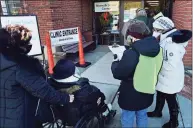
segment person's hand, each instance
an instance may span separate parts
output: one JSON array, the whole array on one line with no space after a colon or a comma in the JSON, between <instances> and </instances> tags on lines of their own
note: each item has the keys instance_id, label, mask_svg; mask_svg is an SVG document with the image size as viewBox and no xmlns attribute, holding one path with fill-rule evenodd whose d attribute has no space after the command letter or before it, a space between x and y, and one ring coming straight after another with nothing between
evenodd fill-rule
<instances>
[{"instance_id":1,"label":"person's hand","mask_svg":"<svg viewBox=\"0 0 193 128\"><path fill-rule=\"evenodd\" d=\"M119 59L117 55L118 54L114 54L114 58L113 61L119 61Z\"/></svg>"},{"instance_id":2,"label":"person's hand","mask_svg":"<svg viewBox=\"0 0 193 128\"><path fill-rule=\"evenodd\" d=\"M70 94L69 97L70 97L70 101L68 102L72 103L74 100L74 95Z\"/></svg>"}]
</instances>

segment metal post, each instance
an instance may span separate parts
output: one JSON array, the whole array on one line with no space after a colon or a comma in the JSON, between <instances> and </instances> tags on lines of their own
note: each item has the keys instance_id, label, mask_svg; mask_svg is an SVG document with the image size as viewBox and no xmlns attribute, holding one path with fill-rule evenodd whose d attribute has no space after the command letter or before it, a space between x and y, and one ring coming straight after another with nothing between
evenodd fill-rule
<instances>
[{"instance_id":1,"label":"metal post","mask_svg":"<svg viewBox=\"0 0 193 128\"><path fill-rule=\"evenodd\" d=\"M123 27L124 23L124 6L125 0L120 0L120 10L119 19L120 17L119 22L119 27L120 35L119 33L120 39L120 45L123 45L124 43L124 38L121 34L121 31Z\"/></svg>"}]
</instances>

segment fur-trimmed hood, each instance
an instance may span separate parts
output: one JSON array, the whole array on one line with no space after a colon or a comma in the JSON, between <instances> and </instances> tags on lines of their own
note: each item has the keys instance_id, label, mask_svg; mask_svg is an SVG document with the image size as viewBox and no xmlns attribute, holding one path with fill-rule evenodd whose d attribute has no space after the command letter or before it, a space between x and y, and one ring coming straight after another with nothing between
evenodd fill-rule
<instances>
[{"instance_id":1,"label":"fur-trimmed hood","mask_svg":"<svg viewBox=\"0 0 193 128\"><path fill-rule=\"evenodd\" d=\"M192 31L188 30L178 30L174 32L169 35L168 36L168 37L172 37L172 41L176 43L185 43L192 38Z\"/></svg>"}]
</instances>

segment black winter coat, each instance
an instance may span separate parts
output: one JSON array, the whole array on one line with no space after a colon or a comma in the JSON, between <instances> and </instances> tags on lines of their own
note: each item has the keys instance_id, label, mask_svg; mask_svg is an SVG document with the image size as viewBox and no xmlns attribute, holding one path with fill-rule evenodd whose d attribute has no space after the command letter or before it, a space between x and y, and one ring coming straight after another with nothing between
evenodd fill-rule
<instances>
[{"instance_id":1,"label":"black winter coat","mask_svg":"<svg viewBox=\"0 0 193 128\"><path fill-rule=\"evenodd\" d=\"M69 96L65 94L60 93L53 88L46 82L44 73L41 65L37 59L32 58L25 55L15 55L14 57L6 56L0 53L0 128L35 128L36 120L35 114L38 101L38 97L39 98L53 104L66 104L69 100Z\"/></svg>"},{"instance_id":2,"label":"black winter coat","mask_svg":"<svg viewBox=\"0 0 193 128\"><path fill-rule=\"evenodd\" d=\"M153 95L151 94L147 94L139 92L136 91L133 84L133 78L135 70L136 67L139 61L139 53L146 56L153 57L157 56L160 50L159 42L153 37L149 37L142 40L136 41L132 46L131 45L132 49L127 49L124 53L122 58L120 61L116 61L112 63L112 67L111 67L114 78L117 79L121 80L121 84L119 89L120 93L118 101L120 108L125 109L123 110L136 111L141 110L147 108L152 104L153 100Z\"/></svg>"}]
</instances>

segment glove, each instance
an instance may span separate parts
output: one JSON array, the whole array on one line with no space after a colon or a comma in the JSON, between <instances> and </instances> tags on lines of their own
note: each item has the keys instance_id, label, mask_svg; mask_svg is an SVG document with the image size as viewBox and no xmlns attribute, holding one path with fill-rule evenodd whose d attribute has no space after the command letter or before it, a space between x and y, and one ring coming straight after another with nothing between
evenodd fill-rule
<instances>
[{"instance_id":1,"label":"glove","mask_svg":"<svg viewBox=\"0 0 193 128\"><path fill-rule=\"evenodd\" d=\"M113 61L119 61L119 59L117 55L118 54L114 54L114 58Z\"/></svg>"},{"instance_id":2,"label":"glove","mask_svg":"<svg viewBox=\"0 0 193 128\"><path fill-rule=\"evenodd\" d=\"M117 55L118 59L121 60L124 52L125 51L121 52L123 51L117 53Z\"/></svg>"}]
</instances>

